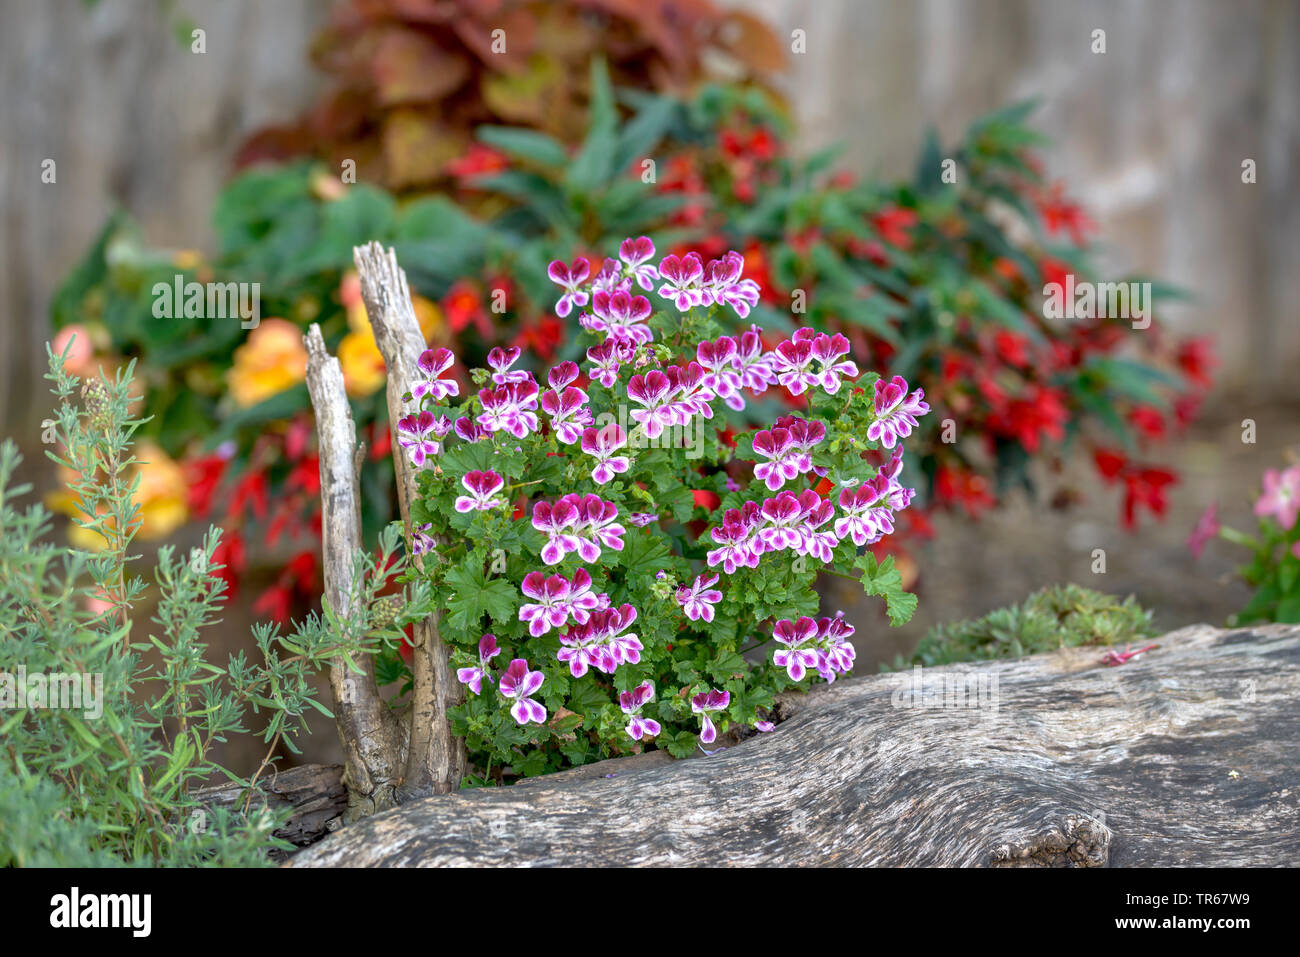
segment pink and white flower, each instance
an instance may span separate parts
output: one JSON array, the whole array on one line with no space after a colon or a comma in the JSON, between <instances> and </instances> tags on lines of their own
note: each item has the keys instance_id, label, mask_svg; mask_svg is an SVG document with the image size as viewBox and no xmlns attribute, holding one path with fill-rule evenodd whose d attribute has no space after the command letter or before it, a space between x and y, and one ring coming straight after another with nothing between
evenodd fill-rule
<instances>
[{"instance_id":1,"label":"pink and white flower","mask_svg":"<svg viewBox=\"0 0 1300 957\"><path fill-rule=\"evenodd\" d=\"M450 421L444 416L436 416L430 411L426 410L404 416L397 421L398 445L408 451L412 462L417 467L423 467L429 457L439 454L442 448L440 440L451 429Z\"/></svg>"},{"instance_id":2,"label":"pink and white flower","mask_svg":"<svg viewBox=\"0 0 1300 957\"><path fill-rule=\"evenodd\" d=\"M770 355L765 353L760 332L757 326L753 327L740 335L734 364L743 386L756 395L762 394L769 386L776 384L777 380ZM743 408L743 400L739 407L727 402L732 408Z\"/></svg>"},{"instance_id":3,"label":"pink and white flower","mask_svg":"<svg viewBox=\"0 0 1300 957\"><path fill-rule=\"evenodd\" d=\"M703 574L696 577L690 586L679 587L676 592L676 599L688 619L692 621L702 620L712 623L715 615L714 605L722 599L722 592L712 587L720 581L717 574L707 575Z\"/></svg>"},{"instance_id":4,"label":"pink and white flower","mask_svg":"<svg viewBox=\"0 0 1300 957\"><path fill-rule=\"evenodd\" d=\"M785 482L796 478L800 473L800 460L789 431L784 428L775 428L771 430L760 430L753 435L752 446L755 455L767 460L758 462L754 468L755 479L764 482L771 491L779 490Z\"/></svg>"},{"instance_id":5,"label":"pink and white flower","mask_svg":"<svg viewBox=\"0 0 1300 957\"><path fill-rule=\"evenodd\" d=\"M488 366L492 369L491 378L494 384L499 386L514 383L527 382L532 378L529 372L522 370L511 371L511 368L521 355L521 349L517 347L504 348L499 346L491 349L488 354L487 359Z\"/></svg>"},{"instance_id":6,"label":"pink and white flower","mask_svg":"<svg viewBox=\"0 0 1300 957\"><path fill-rule=\"evenodd\" d=\"M691 702L692 712L701 716L702 725L699 739L705 744L712 744L716 739L717 731L709 715L724 710L730 705L730 692L711 689L707 692L698 694L692 697Z\"/></svg>"},{"instance_id":7,"label":"pink and white flower","mask_svg":"<svg viewBox=\"0 0 1300 957\"><path fill-rule=\"evenodd\" d=\"M561 638L561 647L557 654L557 659L568 664L573 677L582 677L590 667L611 675L624 663L638 663L643 646L636 633L627 633L626 629L636 620L637 612L633 606L626 603L618 607L605 607L592 611L586 621L571 626Z\"/></svg>"},{"instance_id":8,"label":"pink and white flower","mask_svg":"<svg viewBox=\"0 0 1300 957\"><path fill-rule=\"evenodd\" d=\"M774 639L785 647L774 651L772 660L776 666L785 668L790 680L797 682L803 680L809 668L815 668L819 660L818 652L812 643L818 632L817 622L809 617L803 616L795 621L783 619L776 623L773 634Z\"/></svg>"},{"instance_id":9,"label":"pink and white flower","mask_svg":"<svg viewBox=\"0 0 1300 957\"><path fill-rule=\"evenodd\" d=\"M629 457L615 454L626 445L626 435L621 427L614 422L598 430L594 428L588 428L583 431L581 441L581 450L596 459L596 464L591 473L593 481L600 485L607 483L617 474L626 473L630 463Z\"/></svg>"},{"instance_id":10,"label":"pink and white flower","mask_svg":"<svg viewBox=\"0 0 1300 957\"><path fill-rule=\"evenodd\" d=\"M778 383L786 388L794 395L800 395L821 381L820 373L814 373L812 369L814 359L812 338L814 334L813 330L805 328L796 331L791 339L779 343L771 355L771 364Z\"/></svg>"},{"instance_id":11,"label":"pink and white flower","mask_svg":"<svg viewBox=\"0 0 1300 957\"><path fill-rule=\"evenodd\" d=\"M563 627L568 620L571 585L569 580L558 574L547 576L544 572L532 571L525 576L520 587L523 594L535 601L521 605L518 618L528 624L530 636L537 637L545 634L552 628Z\"/></svg>"},{"instance_id":12,"label":"pink and white flower","mask_svg":"<svg viewBox=\"0 0 1300 957\"><path fill-rule=\"evenodd\" d=\"M679 311L685 312L694 306L702 304L703 295L700 285L703 279L704 271L702 260L698 253L691 252L682 257L670 253L661 261L658 268L659 277L663 282L658 291L658 295L672 301Z\"/></svg>"},{"instance_id":13,"label":"pink and white flower","mask_svg":"<svg viewBox=\"0 0 1300 957\"><path fill-rule=\"evenodd\" d=\"M449 396L459 395L459 383L453 379L439 379L440 375L454 364L455 356L448 348L440 348L423 351L417 361L417 369L421 376L412 389L412 396L417 402L428 395L436 404Z\"/></svg>"},{"instance_id":14,"label":"pink and white flower","mask_svg":"<svg viewBox=\"0 0 1300 957\"><path fill-rule=\"evenodd\" d=\"M857 365L851 360L842 359L851 352L850 343L844 335L837 333L833 335L819 334L813 341L812 353L820 364L818 383L827 394L833 395L838 392L842 378L856 378L859 373Z\"/></svg>"},{"instance_id":15,"label":"pink and white flower","mask_svg":"<svg viewBox=\"0 0 1300 957\"><path fill-rule=\"evenodd\" d=\"M517 438L521 439L540 428L536 413L539 388L530 376L526 381L508 383L496 389L488 388L482 389L478 394L484 410L476 421L488 432L505 431Z\"/></svg>"},{"instance_id":16,"label":"pink and white flower","mask_svg":"<svg viewBox=\"0 0 1300 957\"><path fill-rule=\"evenodd\" d=\"M677 423L677 415L673 407L674 388L669 378L663 371L653 370L644 375L633 375L628 384L628 398L643 407L630 411L631 418L642 425L648 438L654 439L662 435L665 428Z\"/></svg>"},{"instance_id":17,"label":"pink and white flower","mask_svg":"<svg viewBox=\"0 0 1300 957\"><path fill-rule=\"evenodd\" d=\"M655 246L648 237L643 236L635 239L629 238L620 243L619 257L624 264L626 272L643 290L650 291L654 289L654 281L660 277L657 268L648 261L655 256Z\"/></svg>"},{"instance_id":18,"label":"pink and white flower","mask_svg":"<svg viewBox=\"0 0 1300 957\"><path fill-rule=\"evenodd\" d=\"M491 659L501 653L494 635L487 633L481 637L478 647L479 660L477 665L458 669L457 674L458 681L468 686L475 695L482 694L482 683L486 680L490 686L493 680L488 669Z\"/></svg>"},{"instance_id":19,"label":"pink and white flower","mask_svg":"<svg viewBox=\"0 0 1300 957\"><path fill-rule=\"evenodd\" d=\"M833 617L825 617L818 619L817 626L818 630L814 642L817 647L817 659L816 667L822 678L828 682L833 682L838 675L849 673L853 669L856 653L853 644L847 640L855 631L855 627L844 619L842 610Z\"/></svg>"},{"instance_id":20,"label":"pink and white flower","mask_svg":"<svg viewBox=\"0 0 1300 957\"><path fill-rule=\"evenodd\" d=\"M881 473L856 488L842 488L838 498L839 505L844 514L836 520L834 527L835 534L841 539L847 536L858 546L873 544L894 531L893 516L890 500L897 486L887 475Z\"/></svg>"},{"instance_id":21,"label":"pink and white flower","mask_svg":"<svg viewBox=\"0 0 1300 957\"><path fill-rule=\"evenodd\" d=\"M611 293L599 290L592 295L592 315L580 317L580 324L589 331L600 332L617 341L638 344L649 342L653 339L653 333L645 323L651 314L651 305L648 298L619 290Z\"/></svg>"},{"instance_id":22,"label":"pink and white flower","mask_svg":"<svg viewBox=\"0 0 1300 957\"><path fill-rule=\"evenodd\" d=\"M579 258L567 266L560 260L550 262L548 269L548 277L565 291L555 306L555 314L560 318L567 317L574 306L583 307L588 303L588 293L580 288L590 275L590 264L587 260Z\"/></svg>"},{"instance_id":23,"label":"pink and white flower","mask_svg":"<svg viewBox=\"0 0 1300 957\"><path fill-rule=\"evenodd\" d=\"M654 686L652 682L646 681L637 687L619 694L620 709L631 718L625 730L633 740L640 740L644 737L654 737L661 733L661 726L657 721L641 716L642 708L654 699Z\"/></svg>"},{"instance_id":24,"label":"pink and white flower","mask_svg":"<svg viewBox=\"0 0 1300 957\"><path fill-rule=\"evenodd\" d=\"M613 339L607 339L599 345L588 348L586 355L591 362L590 377L607 388L612 388L617 381L621 363L629 359L621 343Z\"/></svg>"},{"instance_id":25,"label":"pink and white flower","mask_svg":"<svg viewBox=\"0 0 1300 957\"><path fill-rule=\"evenodd\" d=\"M575 386L567 386L561 394L549 389L541 398L541 409L550 416L550 424L558 440L565 444L572 444L580 439L585 429L593 423L593 416L587 405L589 398L585 391Z\"/></svg>"},{"instance_id":26,"label":"pink and white flower","mask_svg":"<svg viewBox=\"0 0 1300 957\"><path fill-rule=\"evenodd\" d=\"M624 545L622 538L626 529L616 521L618 511L614 503L605 501L595 494L580 495L571 493L550 504L541 501L535 504L532 517L533 526L547 535L548 539L540 554L546 564L558 564L568 554L576 551L585 562L594 562L599 559L602 547L621 552Z\"/></svg>"},{"instance_id":27,"label":"pink and white flower","mask_svg":"<svg viewBox=\"0 0 1300 957\"><path fill-rule=\"evenodd\" d=\"M738 411L744 408L745 403L740 394L742 383L741 375L735 368L738 349L736 339L724 335L714 342L706 341L697 344L696 354L699 364L706 372L705 385L732 408Z\"/></svg>"},{"instance_id":28,"label":"pink and white flower","mask_svg":"<svg viewBox=\"0 0 1300 957\"><path fill-rule=\"evenodd\" d=\"M458 496L454 502L454 507L457 512L484 511L500 507L506 504L504 499L496 497L505 485L504 479L493 471L481 471L475 470L467 473L462 479L462 485L470 495Z\"/></svg>"},{"instance_id":29,"label":"pink and white flower","mask_svg":"<svg viewBox=\"0 0 1300 957\"><path fill-rule=\"evenodd\" d=\"M867 430L867 438L871 441L879 441L884 448L892 449L899 440L908 436L918 424L916 416L928 413L931 409L924 401L924 392L920 387L909 395L907 382L902 376L895 376L887 382L882 379L876 381L874 387L874 407L875 419Z\"/></svg>"},{"instance_id":30,"label":"pink and white flower","mask_svg":"<svg viewBox=\"0 0 1300 957\"><path fill-rule=\"evenodd\" d=\"M526 659L514 659L499 680L498 690L505 698L514 702L509 711L520 726L532 722L541 724L546 720L547 714L545 707L530 697L541 689L545 678L541 671L530 671Z\"/></svg>"}]
</instances>

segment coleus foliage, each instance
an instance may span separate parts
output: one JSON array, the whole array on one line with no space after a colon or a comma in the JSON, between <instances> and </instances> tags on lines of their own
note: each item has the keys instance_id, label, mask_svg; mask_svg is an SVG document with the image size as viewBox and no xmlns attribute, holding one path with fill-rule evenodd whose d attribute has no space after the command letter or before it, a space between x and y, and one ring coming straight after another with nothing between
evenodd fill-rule
<instances>
[{"instance_id":1,"label":"coleus foliage","mask_svg":"<svg viewBox=\"0 0 1300 957\"><path fill-rule=\"evenodd\" d=\"M557 306L589 344L581 363L567 360L536 371L522 367L520 348L495 348L471 377L478 390L461 397L448 349L429 349L407 394L409 412L396 424L399 444L419 471L412 547L443 606L439 626L469 697L453 710L454 729L466 738L479 783L501 774L532 774L655 746L681 757L727 734L771 729L766 717L776 693L820 678L831 682L854 667L853 625L820 607L814 579L822 571L860 579L867 593L882 596L894 624L907 620L915 606L892 563L861 550L887 536L914 494L900 482L904 440L929 410L921 391L858 369L846 338L801 328L769 350L753 328L737 336L717 335L719 319L745 315L758 293L737 252L708 261L696 253L658 257L652 241L642 237L622 242L617 259L550 263L549 275L560 291ZM747 403L768 392L784 394L789 412L760 428L742 431Z\"/></svg>"}]
</instances>

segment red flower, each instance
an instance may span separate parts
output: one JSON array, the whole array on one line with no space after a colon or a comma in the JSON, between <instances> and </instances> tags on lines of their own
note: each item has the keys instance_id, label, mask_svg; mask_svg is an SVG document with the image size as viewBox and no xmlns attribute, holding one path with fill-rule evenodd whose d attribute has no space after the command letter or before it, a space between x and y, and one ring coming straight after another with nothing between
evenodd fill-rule
<instances>
[{"instance_id":1,"label":"red flower","mask_svg":"<svg viewBox=\"0 0 1300 957\"><path fill-rule=\"evenodd\" d=\"M1111 482L1115 480L1127 465L1127 459L1122 453L1112 450L1098 448L1093 451L1094 462L1098 471L1107 482Z\"/></svg>"},{"instance_id":2,"label":"red flower","mask_svg":"<svg viewBox=\"0 0 1300 957\"><path fill-rule=\"evenodd\" d=\"M1044 257L1039 264L1044 284L1055 284L1063 289L1066 284L1066 277L1073 272L1073 268L1068 263L1048 257Z\"/></svg>"},{"instance_id":3,"label":"red flower","mask_svg":"<svg viewBox=\"0 0 1300 957\"><path fill-rule=\"evenodd\" d=\"M253 613L260 617L268 618L280 624L287 624L291 618L292 595L291 589L286 585L277 583L262 593L254 603L252 607Z\"/></svg>"},{"instance_id":4,"label":"red flower","mask_svg":"<svg viewBox=\"0 0 1300 957\"><path fill-rule=\"evenodd\" d=\"M414 641L413 628L415 623L411 623L404 626L402 643L398 646L399 653L404 662L409 666L413 664Z\"/></svg>"},{"instance_id":5,"label":"red flower","mask_svg":"<svg viewBox=\"0 0 1300 957\"><path fill-rule=\"evenodd\" d=\"M1138 406L1129 413L1128 419L1133 426L1146 437L1153 440L1163 438L1166 426L1164 418L1158 410L1148 406Z\"/></svg>"},{"instance_id":6,"label":"red flower","mask_svg":"<svg viewBox=\"0 0 1300 957\"><path fill-rule=\"evenodd\" d=\"M285 489L300 488L308 497L314 497L320 493L320 468L318 455L313 454L299 460L292 468L285 482Z\"/></svg>"},{"instance_id":7,"label":"red flower","mask_svg":"<svg viewBox=\"0 0 1300 957\"><path fill-rule=\"evenodd\" d=\"M243 537L238 532L228 531L223 533L221 540L214 552L211 561L212 566L222 566L211 574L226 582L225 597L229 600L235 598L239 578L246 566L246 561Z\"/></svg>"},{"instance_id":8,"label":"red flower","mask_svg":"<svg viewBox=\"0 0 1300 957\"><path fill-rule=\"evenodd\" d=\"M285 449L289 460L298 460L306 452L312 433L312 426L309 420L300 417L291 422L285 434Z\"/></svg>"},{"instance_id":9,"label":"red flower","mask_svg":"<svg viewBox=\"0 0 1300 957\"><path fill-rule=\"evenodd\" d=\"M705 509L706 511L711 512L720 506L720 498L715 492L705 489L698 489L692 491L693 500L695 505Z\"/></svg>"},{"instance_id":10,"label":"red flower","mask_svg":"<svg viewBox=\"0 0 1300 957\"><path fill-rule=\"evenodd\" d=\"M872 216L871 223L884 242L904 250L911 248L912 239L909 230L919 220L916 211L895 206L889 206Z\"/></svg>"},{"instance_id":11,"label":"red flower","mask_svg":"<svg viewBox=\"0 0 1300 957\"><path fill-rule=\"evenodd\" d=\"M313 596L318 591L317 576L317 560L314 551L305 550L296 554L289 562L285 570L284 577L294 584L302 594Z\"/></svg>"},{"instance_id":12,"label":"red flower","mask_svg":"<svg viewBox=\"0 0 1300 957\"><path fill-rule=\"evenodd\" d=\"M995 347L1001 359L1012 366L1024 367L1029 365L1029 357L1026 350L1028 343L1026 338L1006 330L998 330L995 334L994 339Z\"/></svg>"},{"instance_id":13,"label":"red flower","mask_svg":"<svg viewBox=\"0 0 1300 957\"><path fill-rule=\"evenodd\" d=\"M1096 230L1096 225L1084 212L1081 206L1074 202L1065 198L1063 184L1056 183L1038 198L1038 206L1048 233L1053 235L1064 229L1069 233L1072 241L1075 245L1084 245L1084 234Z\"/></svg>"},{"instance_id":14,"label":"red flower","mask_svg":"<svg viewBox=\"0 0 1300 957\"><path fill-rule=\"evenodd\" d=\"M1212 384L1212 371L1219 363L1213 351L1213 345L1209 338L1203 337L1185 341L1179 347L1176 358L1177 363L1187 379L1192 383L1203 388L1209 388Z\"/></svg>"},{"instance_id":15,"label":"red flower","mask_svg":"<svg viewBox=\"0 0 1300 957\"><path fill-rule=\"evenodd\" d=\"M937 499L945 504L958 504L972 517L977 516L980 510L991 508L996 504L996 500L989 489L987 479L970 470L945 465L938 468L935 475L935 492Z\"/></svg>"},{"instance_id":16,"label":"red flower","mask_svg":"<svg viewBox=\"0 0 1300 957\"><path fill-rule=\"evenodd\" d=\"M372 461L377 461L388 457L391 453L392 446L391 441L391 432L385 423L375 423L370 426L370 439L371 447L368 455Z\"/></svg>"},{"instance_id":17,"label":"red flower","mask_svg":"<svg viewBox=\"0 0 1300 957\"><path fill-rule=\"evenodd\" d=\"M563 325L557 317L548 314L539 319L521 323L520 328L510 344L521 348L526 352L534 352L544 361L549 362L553 359L563 339Z\"/></svg>"},{"instance_id":18,"label":"red flower","mask_svg":"<svg viewBox=\"0 0 1300 957\"><path fill-rule=\"evenodd\" d=\"M1127 472L1123 477L1125 485L1125 495L1122 511L1122 522L1125 528L1131 530L1137 527L1138 508L1144 506L1158 517L1163 516L1167 508L1166 487L1177 482L1177 475L1169 470L1154 468L1144 468Z\"/></svg>"},{"instance_id":19,"label":"red flower","mask_svg":"<svg viewBox=\"0 0 1300 957\"><path fill-rule=\"evenodd\" d=\"M186 498L189 509L197 517L202 518L207 514L212 504L212 500L224 474L228 460L220 454L213 454L184 462L187 486Z\"/></svg>"},{"instance_id":20,"label":"red flower","mask_svg":"<svg viewBox=\"0 0 1300 957\"><path fill-rule=\"evenodd\" d=\"M478 290L468 281L461 279L452 285L442 302L443 311L453 332L459 334L472 323L484 339L490 339L493 332L491 323Z\"/></svg>"},{"instance_id":21,"label":"red flower","mask_svg":"<svg viewBox=\"0 0 1300 957\"><path fill-rule=\"evenodd\" d=\"M247 473L235 486L228 511L231 516L243 514L246 504L251 506L253 516L259 520L265 518L268 506L268 480L265 472L254 470Z\"/></svg>"},{"instance_id":22,"label":"red flower","mask_svg":"<svg viewBox=\"0 0 1300 957\"><path fill-rule=\"evenodd\" d=\"M481 143L473 143L463 156L447 164L446 169L449 174L468 185L476 178L493 174L508 168L508 162L504 154Z\"/></svg>"}]
</instances>

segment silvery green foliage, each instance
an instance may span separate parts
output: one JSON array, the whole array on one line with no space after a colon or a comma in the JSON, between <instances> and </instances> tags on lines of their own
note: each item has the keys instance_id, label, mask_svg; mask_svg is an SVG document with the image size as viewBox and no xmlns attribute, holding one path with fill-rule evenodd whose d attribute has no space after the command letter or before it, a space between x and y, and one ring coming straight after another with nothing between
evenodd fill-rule
<instances>
[{"instance_id":1,"label":"silvery green foliage","mask_svg":"<svg viewBox=\"0 0 1300 957\"><path fill-rule=\"evenodd\" d=\"M55 419L58 452L49 456L76 476L67 485L82 511L78 524L101 535L105 546L93 553L60 544L44 507L22 501L31 488L13 484L20 457L11 441L0 445L0 764L0 866L195 865L247 866L268 863L268 851L291 847L273 836L286 814L264 809L255 792L282 744L293 751L309 708L330 714L317 699L312 674L340 656L354 669L359 658L401 638L400 625L420 611L420 602L405 604L396 619L375 596L402 568L396 529L385 532L377 555L358 554L351 614L339 617L327 606L285 634L271 624L254 628L258 662L239 652L223 666L210 660L203 630L217 621L226 588L213 561L221 531L210 528L201 545L184 556L168 545L158 551L155 613L148 623L133 615L150 589L133 571L140 559L130 551L138 520L130 439L143 420L130 417L132 369L84 385L64 371L62 357L50 353L51 379L59 404ZM260 737L266 757L247 777L214 761L213 745L247 733ZM203 807L194 795L198 785L229 783L244 789L234 809Z\"/></svg>"}]
</instances>

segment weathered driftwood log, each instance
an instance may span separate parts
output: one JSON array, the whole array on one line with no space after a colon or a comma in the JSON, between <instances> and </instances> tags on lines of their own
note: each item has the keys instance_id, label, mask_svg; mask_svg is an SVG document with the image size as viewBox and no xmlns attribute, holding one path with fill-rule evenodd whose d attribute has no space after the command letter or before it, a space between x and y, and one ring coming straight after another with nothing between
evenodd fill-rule
<instances>
[{"instance_id":1,"label":"weathered driftwood log","mask_svg":"<svg viewBox=\"0 0 1300 957\"><path fill-rule=\"evenodd\" d=\"M293 866L602 865L1300 865L1300 626L1276 626L1230 631L1194 626L1158 639L1159 647L1119 667L1102 666L1098 649L1079 649L1013 661L926 669L922 692L965 691L967 707L936 707L911 689L915 672L854 679L782 700L783 719L774 733L752 737L715 756L678 762L638 759L611 761L516 788L478 790L416 801L344 828L290 859Z\"/></svg>"},{"instance_id":2,"label":"weathered driftwood log","mask_svg":"<svg viewBox=\"0 0 1300 957\"><path fill-rule=\"evenodd\" d=\"M325 597L342 620L352 615L356 555L362 546L358 488L356 435L339 362L328 353L319 328L313 324L304 338L308 354L307 382L315 414L318 437L322 507L322 542ZM349 819L392 807L401 777L407 729L380 697L373 656L365 655L359 663L361 674L350 670L340 658L331 663L329 674L335 717L345 757L344 779L350 796Z\"/></svg>"},{"instance_id":3,"label":"weathered driftwood log","mask_svg":"<svg viewBox=\"0 0 1300 957\"><path fill-rule=\"evenodd\" d=\"M274 771L259 779L257 787L261 797L252 804L254 809L265 805L276 811L287 807L292 808L292 816L285 826L275 832L276 836L299 846L305 846L321 839L347 809L348 795L342 780L343 767L338 765L305 765L281 771ZM198 789L193 796L207 808L243 808L247 791L237 786L222 785Z\"/></svg>"},{"instance_id":4,"label":"weathered driftwood log","mask_svg":"<svg viewBox=\"0 0 1300 957\"><path fill-rule=\"evenodd\" d=\"M360 276L362 296L374 336L387 368L387 399L400 509L409 543L411 536L410 504L416 493L415 470L399 446L395 426L406 410L403 397L417 377L417 360L426 347L414 311L405 274L398 265L394 252L374 242L354 249L354 260ZM464 745L452 733L447 708L463 700L463 692L450 667L449 650L439 636L437 616L433 616L414 626L409 750L399 800L444 793L458 789L465 761Z\"/></svg>"}]
</instances>

